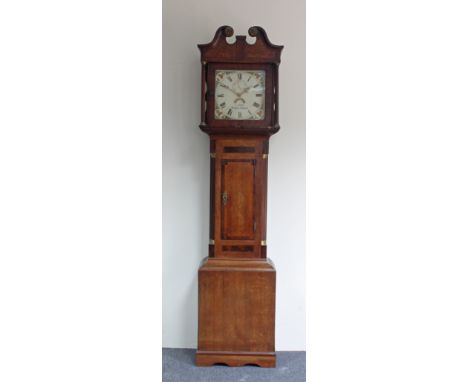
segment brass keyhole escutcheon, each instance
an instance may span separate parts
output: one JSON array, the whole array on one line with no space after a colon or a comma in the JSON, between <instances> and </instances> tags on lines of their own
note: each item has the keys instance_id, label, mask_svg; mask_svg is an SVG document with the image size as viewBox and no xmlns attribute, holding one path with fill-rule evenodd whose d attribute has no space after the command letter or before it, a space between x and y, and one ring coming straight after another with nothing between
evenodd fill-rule
<instances>
[{"instance_id":1,"label":"brass keyhole escutcheon","mask_svg":"<svg viewBox=\"0 0 468 382\"><path fill-rule=\"evenodd\" d=\"M226 205L228 200L228 196L227 192L223 192L222 195L222 203L224 207Z\"/></svg>"}]
</instances>

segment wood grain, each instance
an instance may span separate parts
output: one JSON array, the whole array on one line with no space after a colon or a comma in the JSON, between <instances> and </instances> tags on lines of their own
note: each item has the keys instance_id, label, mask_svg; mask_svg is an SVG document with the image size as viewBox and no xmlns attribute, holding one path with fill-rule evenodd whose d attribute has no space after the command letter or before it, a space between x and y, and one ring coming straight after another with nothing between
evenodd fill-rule
<instances>
[{"instance_id":1,"label":"wood grain","mask_svg":"<svg viewBox=\"0 0 468 382\"><path fill-rule=\"evenodd\" d=\"M209 352L218 356L214 362L229 362L220 360L226 352L247 355L252 355L260 353L274 353L275 299L276 271L270 260L239 260L206 258L199 270L199 317L198 352ZM233 362L231 353L229 360Z\"/></svg>"},{"instance_id":2,"label":"wood grain","mask_svg":"<svg viewBox=\"0 0 468 382\"><path fill-rule=\"evenodd\" d=\"M199 300L197 365L204 366L221 363L231 366L254 364L264 367L276 367L275 344L275 317L276 271L272 262L267 257L266 235L267 209L267 173L270 136L279 131L278 116L278 67L283 46L273 45L261 27L256 26L249 28L249 35L256 38L255 44L247 43L245 36L236 36L234 43L227 43L226 38L235 32L230 26L221 26L210 43L199 45L202 65L201 112L200 129L210 136L210 219L208 255L199 268L198 279ZM265 70L265 118L261 120L218 120L214 118L215 72L220 69L243 70Z\"/></svg>"}]
</instances>

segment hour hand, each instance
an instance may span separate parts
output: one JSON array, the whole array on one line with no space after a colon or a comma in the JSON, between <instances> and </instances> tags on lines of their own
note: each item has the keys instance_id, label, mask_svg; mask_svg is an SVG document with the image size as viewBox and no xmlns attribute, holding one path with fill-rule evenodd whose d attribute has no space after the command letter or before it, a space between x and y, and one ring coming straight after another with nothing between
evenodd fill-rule
<instances>
[{"instance_id":1,"label":"hour hand","mask_svg":"<svg viewBox=\"0 0 468 382\"><path fill-rule=\"evenodd\" d=\"M232 89L226 85L224 84L222 84L218 85L232 92L234 95L239 96L238 93L237 93Z\"/></svg>"},{"instance_id":2,"label":"hour hand","mask_svg":"<svg viewBox=\"0 0 468 382\"><path fill-rule=\"evenodd\" d=\"M242 96L244 94L249 91L252 87L248 87L246 88L241 92L237 94L238 97Z\"/></svg>"}]
</instances>

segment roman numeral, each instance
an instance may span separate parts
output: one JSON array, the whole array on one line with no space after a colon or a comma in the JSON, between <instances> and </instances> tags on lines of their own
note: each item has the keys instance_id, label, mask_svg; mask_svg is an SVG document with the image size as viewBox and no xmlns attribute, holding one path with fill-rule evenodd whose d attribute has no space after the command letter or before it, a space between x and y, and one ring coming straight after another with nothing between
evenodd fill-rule
<instances>
[{"instance_id":1,"label":"roman numeral","mask_svg":"<svg viewBox=\"0 0 468 382\"><path fill-rule=\"evenodd\" d=\"M222 84L218 85L227 89L229 89L229 87L228 86L224 84Z\"/></svg>"},{"instance_id":2,"label":"roman numeral","mask_svg":"<svg viewBox=\"0 0 468 382\"><path fill-rule=\"evenodd\" d=\"M254 107L259 108L260 106L261 105L256 102L254 102L253 105Z\"/></svg>"},{"instance_id":3,"label":"roman numeral","mask_svg":"<svg viewBox=\"0 0 468 382\"><path fill-rule=\"evenodd\" d=\"M241 112L238 112L238 118L241 118L242 116Z\"/></svg>"},{"instance_id":4,"label":"roman numeral","mask_svg":"<svg viewBox=\"0 0 468 382\"><path fill-rule=\"evenodd\" d=\"M224 94L218 94L217 97L224 97Z\"/></svg>"},{"instance_id":5,"label":"roman numeral","mask_svg":"<svg viewBox=\"0 0 468 382\"><path fill-rule=\"evenodd\" d=\"M227 113L230 117L232 114L232 109L229 109L228 113Z\"/></svg>"},{"instance_id":6,"label":"roman numeral","mask_svg":"<svg viewBox=\"0 0 468 382\"><path fill-rule=\"evenodd\" d=\"M223 102L220 104L221 105L219 106L224 108L226 104L227 103Z\"/></svg>"},{"instance_id":7,"label":"roman numeral","mask_svg":"<svg viewBox=\"0 0 468 382\"><path fill-rule=\"evenodd\" d=\"M238 73L238 79L241 80L242 78L242 73Z\"/></svg>"},{"instance_id":8,"label":"roman numeral","mask_svg":"<svg viewBox=\"0 0 468 382\"><path fill-rule=\"evenodd\" d=\"M229 76L227 77L230 82L232 82L233 81L231 77Z\"/></svg>"},{"instance_id":9,"label":"roman numeral","mask_svg":"<svg viewBox=\"0 0 468 382\"><path fill-rule=\"evenodd\" d=\"M259 86L259 84L257 84L252 87L255 88Z\"/></svg>"},{"instance_id":10,"label":"roman numeral","mask_svg":"<svg viewBox=\"0 0 468 382\"><path fill-rule=\"evenodd\" d=\"M256 97L261 97L262 95L263 94L260 93L256 94Z\"/></svg>"}]
</instances>

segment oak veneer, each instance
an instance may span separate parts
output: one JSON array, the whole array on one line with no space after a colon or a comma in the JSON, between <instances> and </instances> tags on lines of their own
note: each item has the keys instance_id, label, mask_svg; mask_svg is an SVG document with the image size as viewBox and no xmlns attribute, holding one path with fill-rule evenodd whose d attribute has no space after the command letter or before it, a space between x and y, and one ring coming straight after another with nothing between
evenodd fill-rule
<instances>
[{"instance_id":1,"label":"oak veneer","mask_svg":"<svg viewBox=\"0 0 468 382\"><path fill-rule=\"evenodd\" d=\"M234 35L231 27L223 26L218 29L213 40L208 44L200 45L202 68L201 130L210 135L210 242L207 257L200 266L198 274L199 300L197 366L208 366L218 363L234 366L254 364L264 367L275 367L276 362L275 345L275 305L276 271L272 262L267 257L266 232L268 154L270 136L279 130L278 117L278 69L282 47L272 44L261 27L249 28L249 34L257 39L255 44L247 44L245 36L237 36L234 44L226 43L226 37ZM229 70L261 70L265 72L264 119L258 120L214 119L215 73L216 69Z\"/></svg>"}]
</instances>

